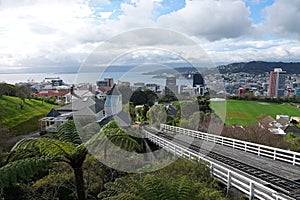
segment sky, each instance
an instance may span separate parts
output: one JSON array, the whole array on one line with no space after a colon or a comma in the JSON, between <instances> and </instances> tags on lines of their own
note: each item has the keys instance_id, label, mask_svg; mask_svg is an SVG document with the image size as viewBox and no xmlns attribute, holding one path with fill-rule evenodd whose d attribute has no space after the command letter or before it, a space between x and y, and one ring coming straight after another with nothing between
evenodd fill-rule
<instances>
[{"instance_id":1,"label":"sky","mask_svg":"<svg viewBox=\"0 0 300 200\"><path fill-rule=\"evenodd\" d=\"M157 28L169 30L181 34L193 41L203 49L215 64L238 62L245 62L254 60L296 62L300 60L300 26L298 25L300 17L300 0L294 0L152 0L53 0L49 1L41 0L0 0L0 73L48 72L74 72L98 46L120 34L143 28ZM166 38L155 34L148 34L144 42L153 46L162 41ZM177 46L177 42L171 42L169 46ZM193 56L191 51L187 57ZM133 41L132 37L127 40Z\"/></svg>"}]
</instances>

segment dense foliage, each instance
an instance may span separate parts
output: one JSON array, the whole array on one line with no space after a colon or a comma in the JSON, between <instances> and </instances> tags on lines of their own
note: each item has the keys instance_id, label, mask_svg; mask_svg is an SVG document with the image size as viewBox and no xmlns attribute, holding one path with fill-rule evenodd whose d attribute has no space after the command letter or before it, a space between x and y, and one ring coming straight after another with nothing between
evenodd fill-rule
<instances>
[{"instance_id":1,"label":"dense foliage","mask_svg":"<svg viewBox=\"0 0 300 200\"><path fill-rule=\"evenodd\" d=\"M104 136L120 147L125 149L132 150L139 147L137 142L130 137L120 128L118 126L116 122L112 121L103 127L100 132L95 134L90 140L83 144L79 136L73 121L69 120L60 127L57 135L53 135L36 138L27 138L20 141L14 146L8 159L9 163L0 168L0 175L1 179L0 188L4 188L16 184L16 183L45 171L49 168L51 163L65 163L73 172L75 183L76 193L77 199L82 200L87 199L86 192L86 186L84 178L83 164L86 158L88 153L85 147L86 143L92 146L95 142L99 146L104 146L103 140Z\"/></svg>"},{"instance_id":2,"label":"dense foliage","mask_svg":"<svg viewBox=\"0 0 300 200\"><path fill-rule=\"evenodd\" d=\"M106 190L98 195L99 198L124 200L128 199L151 200L161 199L168 200L202 199L209 200L217 200L225 199L224 194L217 189L217 184L210 175L210 169L203 163L196 162L183 159L179 159L167 167L161 170L154 172L145 174L128 176L117 179L113 182L105 184Z\"/></svg>"}]
</instances>

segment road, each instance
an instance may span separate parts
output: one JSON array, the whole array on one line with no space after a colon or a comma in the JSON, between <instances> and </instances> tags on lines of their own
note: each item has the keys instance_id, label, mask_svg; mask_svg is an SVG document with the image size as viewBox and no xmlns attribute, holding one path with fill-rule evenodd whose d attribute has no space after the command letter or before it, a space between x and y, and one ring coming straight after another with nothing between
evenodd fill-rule
<instances>
[{"instance_id":1,"label":"road","mask_svg":"<svg viewBox=\"0 0 300 200\"><path fill-rule=\"evenodd\" d=\"M14 144L18 142L20 140L24 138L37 137L41 136L40 135L38 131L34 132L33 132L29 134L16 136L10 138L6 141L3 143L10 144Z\"/></svg>"}]
</instances>

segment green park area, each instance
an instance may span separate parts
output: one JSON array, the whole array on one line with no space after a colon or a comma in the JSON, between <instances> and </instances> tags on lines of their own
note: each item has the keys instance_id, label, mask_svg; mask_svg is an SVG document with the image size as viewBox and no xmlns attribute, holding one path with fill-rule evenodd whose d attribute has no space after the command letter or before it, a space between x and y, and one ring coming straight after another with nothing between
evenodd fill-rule
<instances>
[{"instance_id":1,"label":"green park area","mask_svg":"<svg viewBox=\"0 0 300 200\"><path fill-rule=\"evenodd\" d=\"M238 125L246 126L249 125L254 124L259 116L271 116L275 119L277 114L278 115L300 116L300 109L296 107L290 105L286 103L281 104L264 102L251 101L233 100L227 100L226 103L222 102L211 102L211 106L213 110L215 110L216 114L220 116L224 116L225 108L226 105L226 111L225 122L227 126ZM220 117L223 118L224 121L224 117Z\"/></svg>"},{"instance_id":2,"label":"green park area","mask_svg":"<svg viewBox=\"0 0 300 200\"><path fill-rule=\"evenodd\" d=\"M44 117L52 108L56 108L59 106L46 103L38 100L32 99L25 99L25 103L24 101L23 104L21 99L17 97L5 96L0 97L0 125L8 129L16 135L24 134L28 133L37 129L38 125L37 123L39 118Z\"/></svg>"}]
</instances>

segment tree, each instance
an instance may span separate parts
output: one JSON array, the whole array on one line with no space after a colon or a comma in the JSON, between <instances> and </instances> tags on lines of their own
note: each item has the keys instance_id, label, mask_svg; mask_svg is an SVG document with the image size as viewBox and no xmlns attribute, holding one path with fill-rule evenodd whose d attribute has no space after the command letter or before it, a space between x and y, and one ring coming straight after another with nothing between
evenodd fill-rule
<instances>
[{"instance_id":1,"label":"tree","mask_svg":"<svg viewBox=\"0 0 300 200\"><path fill-rule=\"evenodd\" d=\"M135 112L137 113L137 121L142 122L146 122L147 120L147 112L149 111L150 107L146 104L144 104L143 107L135 108Z\"/></svg>"},{"instance_id":2,"label":"tree","mask_svg":"<svg viewBox=\"0 0 300 200\"><path fill-rule=\"evenodd\" d=\"M208 167L206 167L204 163L193 162L185 159L179 159L164 169L150 174L128 176L117 179L113 182L105 184L106 191L102 192L98 195L99 198L112 199L137 199L141 200L164 199L174 199L182 200L189 199L194 200L198 199L217 200L225 199L223 194L215 188L217 187L213 179L210 175L210 171Z\"/></svg>"},{"instance_id":3,"label":"tree","mask_svg":"<svg viewBox=\"0 0 300 200\"><path fill-rule=\"evenodd\" d=\"M0 189L18 181L33 176L46 169L54 162L65 162L73 171L75 178L77 198L80 200L86 200L86 192L83 175L83 164L88 152L85 146L87 143L91 144L94 142L101 143L98 139L103 139L100 135L104 135L102 130L85 143L82 143L73 121L70 120L59 127L57 137L26 138L20 141L12 148L8 164L0 168ZM128 147L131 149L137 147L137 142L128 137L124 132L120 134L120 131L115 134L115 130L105 134L110 139L116 143L121 147L125 148ZM117 124L113 121L105 125L107 130L112 127L117 129Z\"/></svg>"},{"instance_id":4,"label":"tree","mask_svg":"<svg viewBox=\"0 0 300 200\"><path fill-rule=\"evenodd\" d=\"M128 103L129 107L129 114L132 121L134 122L136 118L136 113L135 106L133 102L130 102Z\"/></svg>"},{"instance_id":5,"label":"tree","mask_svg":"<svg viewBox=\"0 0 300 200\"><path fill-rule=\"evenodd\" d=\"M166 110L164 106L160 104L158 104L153 106L152 106L149 111L148 110L147 116L151 125L157 128L159 128L161 123L165 123L167 119L167 114Z\"/></svg>"},{"instance_id":6,"label":"tree","mask_svg":"<svg viewBox=\"0 0 300 200\"><path fill-rule=\"evenodd\" d=\"M154 103L158 98L156 94L153 91L149 90L144 90L138 89L134 91L130 99L130 103L131 101L135 106L138 105L142 105L146 104L150 106L152 106Z\"/></svg>"},{"instance_id":7,"label":"tree","mask_svg":"<svg viewBox=\"0 0 300 200\"><path fill-rule=\"evenodd\" d=\"M16 93L17 97L19 97L24 103L26 98L30 98L31 97L31 93L29 87L27 85L24 85L16 87Z\"/></svg>"},{"instance_id":8,"label":"tree","mask_svg":"<svg viewBox=\"0 0 300 200\"><path fill-rule=\"evenodd\" d=\"M201 111L207 113L212 111L209 105L210 105L210 102L208 98L206 97L197 96L197 99L196 100L199 106L199 111Z\"/></svg>"},{"instance_id":9,"label":"tree","mask_svg":"<svg viewBox=\"0 0 300 200\"><path fill-rule=\"evenodd\" d=\"M11 96L15 96L16 94L16 87L13 85L5 83L0 83L0 98L4 95Z\"/></svg>"},{"instance_id":10,"label":"tree","mask_svg":"<svg viewBox=\"0 0 300 200\"><path fill-rule=\"evenodd\" d=\"M130 87L131 86L124 85L121 85L117 86L118 91L122 94L122 102L123 104L127 104L129 101L133 92Z\"/></svg>"}]
</instances>

